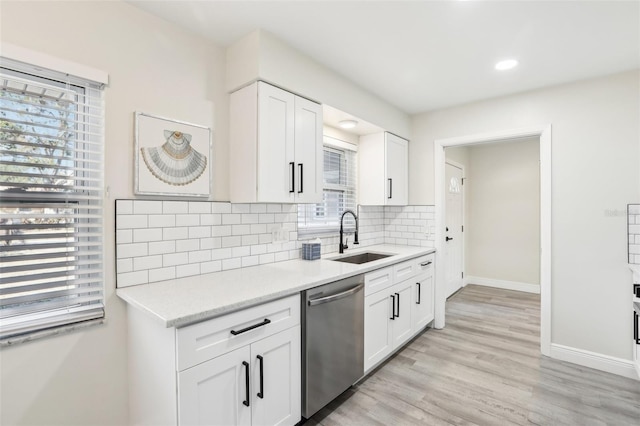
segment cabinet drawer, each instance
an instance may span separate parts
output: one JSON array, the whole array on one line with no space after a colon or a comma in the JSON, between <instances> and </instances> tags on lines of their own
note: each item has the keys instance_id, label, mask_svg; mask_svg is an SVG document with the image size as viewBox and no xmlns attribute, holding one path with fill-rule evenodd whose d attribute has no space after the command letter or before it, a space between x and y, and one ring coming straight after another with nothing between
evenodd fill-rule
<instances>
[{"instance_id":1,"label":"cabinet drawer","mask_svg":"<svg viewBox=\"0 0 640 426\"><path fill-rule=\"evenodd\" d=\"M394 270L395 282L397 283L403 281L412 277L417 274L417 264L415 260L410 260L397 264L393 266Z\"/></svg>"},{"instance_id":2,"label":"cabinet drawer","mask_svg":"<svg viewBox=\"0 0 640 426\"><path fill-rule=\"evenodd\" d=\"M435 254L430 254L425 256L422 256L414 260L415 261L416 273L421 274L427 272L431 274L435 267Z\"/></svg>"},{"instance_id":3,"label":"cabinet drawer","mask_svg":"<svg viewBox=\"0 0 640 426\"><path fill-rule=\"evenodd\" d=\"M389 267L376 270L365 274L365 296L370 295L389 287L393 285L394 283L393 267Z\"/></svg>"},{"instance_id":4,"label":"cabinet drawer","mask_svg":"<svg viewBox=\"0 0 640 426\"><path fill-rule=\"evenodd\" d=\"M249 308L213 319L181 328L176 330L177 348L177 370L181 371L225 353L299 324L300 320L300 296L297 294L292 296Z\"/></svg>"}]
</instances>

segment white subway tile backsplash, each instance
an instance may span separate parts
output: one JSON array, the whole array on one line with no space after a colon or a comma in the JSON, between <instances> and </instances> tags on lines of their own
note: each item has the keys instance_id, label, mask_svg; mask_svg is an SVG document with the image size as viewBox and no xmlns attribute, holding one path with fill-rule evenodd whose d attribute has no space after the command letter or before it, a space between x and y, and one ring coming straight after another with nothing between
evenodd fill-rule
<instances>
[{"instance_id":1,"label":"white subway tile backsplash","mask_svg":"<svg viewBox=\"0 0 640 426\"><path fill-rule=\"evenodd\" d=\"M162 214L184 214L188 213L189 208L188 206L188 202L178 201L162 201Z\"/></svg>"},{"instance_id":2,"label":"white subway tile backsplash","mask_svg":"<svg viewBox=\"0 0 640 426\"><path fill-rule=\"evenodd\" d=\"M132 243L130 244L119 244L117 252L117 259L145 256L148 254L148 247L146 243Z\"/></svg>"},{"instance_id":3,"label":"white subway tile backsplash","mask_svg":"<svg viewBox=\"0 0 640 426\"><path fill-rule=\"evenodd\" d=\"M132 243L133 241L133 231L129 229L125 229L127 230L117 230L116 233L116 241L121 244L125 244Z\"/></svg>"},{"instance_id":4,"label":"white subway tile backsplash","mask_svg":"<svg viewBox=\"0 0 640 426\"><path fill-rule=\"evenodd\" d=\"M151 228L159 228L174 227L176 219L175 220L175 215L167 214L160 214L158 215L149 215L148 220L148 226Z\"/></svg>"},{"instance_id":5,"label":"white subway tile backsplash","mask_svg":"<svg viewBox=\"0 0 640 426\"><path fill-rule=\"evenodd\" d=\"M216 272L218 272L222 270L222 262L219 260L213 260L215 261L205 262L201 263L201 273L204 274Z\"/></svg>"},{"instance_id":6,"label":"white subway tile backsplash","mask_svg":"<svg viewBox=\"0 0 640 426\"><path fill-rule=\"evenodd\" d=\"M176 267L167 267L165 268L160 268L149 270L149 282L154 282L168 280L176 278Z\"/></svg>"},{"instance_id":7,"label":"white subway tile backsplash","mask_svg":"<svg viewBox=\"0 0 640 426\"><path fill-rule=\"evenodd\" d=\"M135 271L144 270L149 270L157 268L161 268L163 266L162 257L161 255L156 255L154 256L150 256L138 257L133 259L133 268Z\"/></svg>"},{"instance_id":8,"label":"white subway tile backsplash","mask_svg":"<svg viewBox=\"0 0 640 426\"><path fill-rule=\"evenodd\" d=\"M150 242L148 245L148 255L164 254L173 253L176 251L176 245L175 241L170 240L168 241Z\"/></svg>"},{"instance_id":9,"label":"white subway tile backsplash","mask_svg":"<svg viewBox=\"0 0 640 426\"><path fill-rule=\"evenodd\" d=\"M211 236L211 227L209 226L196 226L192 227L188 227L188 234L190 239L192 239L207 238Z\"/></svg>"},{"instance_id":10,"label":"white subway tile backsplash","mask_svg":"<svg viewBox=\"0 0 640 426\"><path fill-rule=\"evenodd\" d=\"M172 227L168 228L163 228L163 240L175 240L184 239L188 238L188 228L184 227Z\"/></svg>"},{"instance_id":11,"label":"white subway tile backsplash","mask_svg":"<svg viewBox=\"0 0 640 426\"><path fill-rule=\"evenodd\" d=\"M192 226L196 226L200 225L200 214L176 214L176 227Z\"/></svg>"},{"instance_id":12,"label":"white subway tile backsplash","mask_svg":"<svg viewBox=\"0 0 640 426\"><path fill-rule=\"evenodd\" d=\"M117 222L116 240L117 256L118 286L132 285L256 265L283 261L300 257L301 240L309 238L304 236L299 240L297 224L297 204L235 204L220 202L184 201L119 200L116 202ZM360 206L358 213L360 221L360 247L376 244L389 243L404 244L427 247L433 246L433 231L435 222L433 206L408 206L404 207ZM322 236L322 254L338 252L338 235ZM353 236L349 234L349 244L353 243ZM273 242L275 234L280 241Z\"/></svg>"},{"instance_id":13,"label":"white subway tile backsplash","mask_svg":"<svg viewBox=\"0 0 640 426\"><path fill-rule=\"evenodd\" d=\"M232 258L228 259L222 260L222 270L236 269L241 267L241 258Z\"/></svg>"},{"instance_id":14,"label":"white subway tile backsplash","mask_svg":"<svg viewBox=\"0 0 640 426\"><path fill-rule=\"evenodd\" d=\"M211 259L214 260L218 260L227 259L232 257L232 252L230 248L221 248L217 249L213 249L211 252Z\"/></svg>"},{"instance_id":15,"label":"white subway tile backsplash","mask_svg":"<svg viewBox=\"0 0 640 426\"><path fill-rule=\"evenodd\" d=\"M222 217L222 224L225 225L229 225L240 224L241 222L241 215L235 214L223 214Z\"/></svg>"},{"instance_id":16,"label":"white subway tile backsplash","mask_svg":"<svg viewBox=\"0 0 640 426\"><path fill-rule=\"evenodd\" d=\"M178 240L174 243L176 243L176 252L188 252L193 251L200 250L200 243L199 239L186 239L182 240Z\"/></svg>"},{"instance_id":17,"label":"white subway tile backsplash","mask_svg":"<svg viewBox=\"0 0 640 426\"><path fill-rule=\"evenodd\" d=\"M161 214L163 209L162 208L162 203L157 201L137 200L133 200L133 214L137 215L146 214Z\"/></svg>"},{"instance_id":18,"label":"white subway tile backsplash","mask_svg":"<svg viewBox=\"0 0 640 426\"><path fill-rule=\"evenodd\" d=\"M189 214L206 214L211 213L211 204L208 202L189 202L188 211Z\"/></svg>"},{"instance_id":19,"label":"white subway tile backsplash","mask_svg":"<svg viewBox=\"0 0 640 426\"><path fill-rule=\"evenodd\" d=\"M141 271L122 273L118 273L117 276L118 286L124 287L142 284L146 284L149 282L148 277L148 270L143 270Z\"/></svg>"},{"instance_id":20,"label":"white subway tile backsplash","mask_svg":"<svg viewBox=\"0 0 640 426\"><path fill-rule=\"evenodd\" d=\"M221 247L225 248L241 246L241 237L239 236L228 236L226 237L222 237L222 242Z\"/></svg>"},{"instance_id":21,"label":"white subway tile backsplash","mask_svg":"<svg viewBox=\"0 0 640 426\"><path fill-rule=\"evenodd\" d=\"M640 264L640 204L628 205L628 261L632 264Z\"/></svg>"},{"instance_id":22,"label":"white subway tile backsplash","mask_svg":"<svg viewBox=\"0 0 640 426\"><path fill-rule=\"evenodd\" d=\"M147 228L148 224L147 219L147 215L117 215L116 224L116 229L130 229Z\"/></svg>"},{"instance_id":23,"label":"white subway tile backsplash","mask_svg":"<svg viewBox=\"0 0 640 426\"><path fill-rule=\"evenodd\" d=\"M176 278L180 278L190 276L200 275L200 264L197 263L195 264L182 265L176 266Z\"/></svg>"},{"instance_id":24,"label":"white subway tile backsplash","mask_svg":"<svg viewBox=\"0 0 640 426\"><path fill-rule=\"evenodd\" d=\"M215 202L211 204L211 212L214 213L224 214L225 213L231 213L231 204L229 203L225 203Z\"/></svg>"},{"instance_id":25,"label":"white subway tile backsplash","mask_svg":"<svg viewBox=\"0 0 640 426\"><path fill-rule=\"evenodd\" d=\"M133 242L137 243L141 242L162 241L163 237L163 233L161 228L148 228L144 229L133 229Z\"/></svg>"},{"instance_id":26,"label":"white subway tile backsplash","mask_svg":"<svg viewBox=\"0 0 640 426\"><path fill-rule=\"evenodd\" d=\"M163 265L164 267L180 265L187 264L188 262L188 253L185 252L181 253L163 254Z\"/></svg>"}]
</instances>

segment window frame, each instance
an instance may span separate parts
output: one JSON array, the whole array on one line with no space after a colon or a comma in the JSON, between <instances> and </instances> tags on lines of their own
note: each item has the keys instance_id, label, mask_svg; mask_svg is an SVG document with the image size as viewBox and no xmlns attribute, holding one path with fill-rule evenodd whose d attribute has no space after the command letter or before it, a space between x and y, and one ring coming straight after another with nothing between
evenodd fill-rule
<instances>
[{"instance_id":1,"label":"window frame","mask_svg":"<svg viewBox=\"0 0 640 426\"><path fill-rule=\"evenodd\" d=\"M106 242L104 190L105 180L105 143L104 132L106 115L104 105L104 87L108 76L100 71L90 70L103 81L95 81L41 67L43 57L28 51L26 56L39 58L38 64L31 64L1 56L0 71L9 77L76 93L73 103L76 110L71 128L77 136L63 139L75 143L72 153L67 160L64 153L60 154L61 162L71 162L66 167L73 170L71 192L43 191L42 197L25 187L25 197L6 198L9 205L16 204L50 206L55 209L73 211L68 220L53 226L65 230L65 235L72 235L72 240L66 237L67 247L79 247L77 254L73 252L65 257L67 266L61 268L61 287L67 287L67 297L61 300L63 307L52 308L51 298L32 302L42 307L30 313L0 319L5 325L0 332L0 345L5 346L105 322L105 246ZM94 295L73 304L72 289L78 289L77 294ZM87 286L70 281L79 275L87 276ZM90 152L77 146L92 145L98 147ZM86 216L89 210L96 214L94 222ZM10 119L5 114L4 121L12 122L20 121L18 117ZM5 288L15 288L15 281L9 281ZM96 108L100 111L96 119L90 113ZM77 64L68 63L70 69L80 69ZM32 244L25 252L37 250ZM85 167L88 162L98 164L89 168ZM86 181L93 181L93 185L87 186ZM32 265L38 262L34 259L30 259ZM53 289L57 284L47 284ZM27 331L15 331L20 327ZM34 125L42 128L42 123ZM58 65L67 61L58 61ZM64 190L64 184L58 187ZM46 267L39 271L48 271ZM14 329L10 324L17 324ZM6 306L13 305L9 301Z\"/></svg>"}]
</instances>

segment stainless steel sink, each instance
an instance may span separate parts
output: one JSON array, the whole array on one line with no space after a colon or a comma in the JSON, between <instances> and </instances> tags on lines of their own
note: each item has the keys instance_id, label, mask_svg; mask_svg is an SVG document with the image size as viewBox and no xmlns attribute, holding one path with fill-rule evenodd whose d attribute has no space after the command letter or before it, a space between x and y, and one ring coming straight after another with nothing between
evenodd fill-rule
<instances>
[{"instance_id":1,"label":"stainless steel sink","mask_svg":"<svg viewBox=\"0 0 640 426\"><path fill-rule=\"evenodd\" d=\"M330 259L330 260L355 264L362 264L373 261L389 257L394 254L389 254L370 252L363 252L365 253L354 254L354 255L335 258Z\"/></svg>"}]
</instances>

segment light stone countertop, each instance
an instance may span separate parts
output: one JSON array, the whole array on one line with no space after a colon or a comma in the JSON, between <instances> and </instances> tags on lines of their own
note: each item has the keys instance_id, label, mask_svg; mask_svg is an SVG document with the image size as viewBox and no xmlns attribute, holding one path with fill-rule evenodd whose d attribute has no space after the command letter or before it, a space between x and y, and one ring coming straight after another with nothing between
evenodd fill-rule
<instances>
[{"instance_id":1,"label":"light stone countertop","mask_svg":"<svg viewBox=\"0 0 640 426\"><path fill-rule=\"evenodd\" d=\"M632 270L633 274L633 279L634 283L640 283L640 265L632 264L628 264L629 268Z\"/></svg>"},{"instance_id":2,"label":"light stone countertop","mask_svg":"<svg viewBox=\"0 0 640 426\"><path fill-rule=\"evenodd\" d=\"M310 261L299 259L225 271L117 289L116 294L133 307L137 308L154 318L165 327L179 327L287 296L317 286L362 273L367 272L420 256L435 252L434 248L429 248L389 245L375 245L359 249L350 249L342 255L335 253L324 256L319 260ZM363 252L373 252L393 254L393 256L359 265L329 260L336 257L357 254Z\"/></svg>"}]
</instances>

